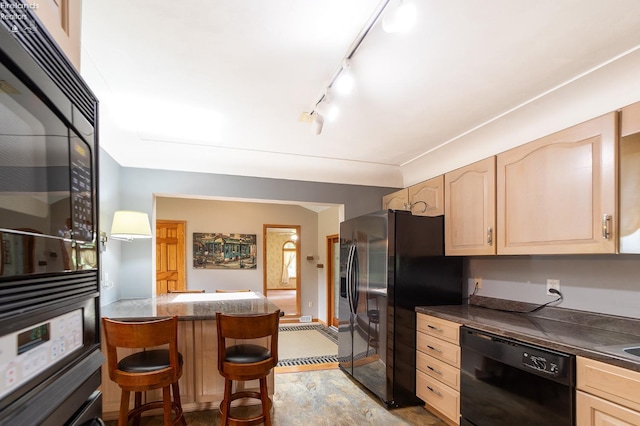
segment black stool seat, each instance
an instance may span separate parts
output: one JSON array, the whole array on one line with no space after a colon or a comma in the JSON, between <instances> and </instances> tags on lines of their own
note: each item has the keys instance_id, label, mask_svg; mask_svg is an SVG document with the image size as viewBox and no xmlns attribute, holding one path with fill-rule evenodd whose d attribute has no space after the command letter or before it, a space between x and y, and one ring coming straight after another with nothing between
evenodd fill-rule
<instances>
[{"instance_id":1,"label":"black stool seat","mask_svg":"<svg viewBox=\"0 0 640 426\"><path fill-rule=\"evenodd\" d=\"M169 350L165 349L158 349L135 353L124 358L118 362L118 368L123 371L133 373L142 373L155 371L170 367ZM178 360L180 365L183 365L182 353L178 353Z\"/></svg>"},{"instance_id":2,"label":"black stool seat","mask_svg":"<svg viewBox=\"0 0 640 426\"><path fill-rule=\"evenodd\" d=\"M250 344L242 344L229 347L226 350L225 362L244 364L254 363L266 360L271 357L271 352L266 348L262 346Z\"/></svg>"}]
</instances>

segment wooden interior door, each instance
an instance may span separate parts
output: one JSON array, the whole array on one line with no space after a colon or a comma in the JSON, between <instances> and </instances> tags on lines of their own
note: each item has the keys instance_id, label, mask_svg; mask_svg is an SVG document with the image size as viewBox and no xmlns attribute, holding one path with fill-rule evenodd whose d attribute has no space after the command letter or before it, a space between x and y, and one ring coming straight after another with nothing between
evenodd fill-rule
<instances>
[{"instance_id":1,"label":"wooden interior door","mask_svg":"<svg viewBox=\"0 0 640 426\"><path fill-rule=\"evenodd\" d=\"M186 221L178 221L156 220L156 294L164 294L171 290L186 290L185 249L185 235Z\"/></svg>"},{"instance_id":2,"label":"wooden interior door","mask_svg":"<svg viewBox=\"0 0 640 426\"><path fill-rule=\"evenodd\" d=\"M326 271L328 305L328 325L338 327L339 316L338 309L338 304L337 300L339 292L338 291L340 267L339 258L340 253L339 248L339 237L336 233L335 235L326 236L327 242L327 267Z\"/></svg>"}]
</instances>

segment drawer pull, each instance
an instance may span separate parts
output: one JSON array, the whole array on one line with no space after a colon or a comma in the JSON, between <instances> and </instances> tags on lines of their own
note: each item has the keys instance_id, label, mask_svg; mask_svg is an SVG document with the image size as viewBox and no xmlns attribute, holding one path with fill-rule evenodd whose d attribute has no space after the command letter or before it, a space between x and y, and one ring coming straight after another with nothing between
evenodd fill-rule
<instances>
[{"instance_id":1,"label":"drawer pull","mask_svg":"<svg viewBox=\"0 0 640 426\"><path fill-rule=\"evenodd\" d=\"M603 214L602 223L602 238L606 240L608 240L611 234L610 232L610 228L611 218L607 213Z\"/></svg>"},{"instance_id":2,"label":"drawer pull","mask_svg":"<svg viewBox=\"0 0 640 426\"><path fill-rule=\"evenodd\" d=\"M429 386L427 386L427 389L431 391L432 393L436 394L436 395L441 397L443 395L438 391Z\"/></svg>"},{"instance_id":3,"label":"drawer pull","mask_svg":"<svg viewBox=\"0 0 640 426\"><path fill-rule=\"evenodd\" d=\"M433 351L440 353L442 353L442 350L439 349L429 345L427 345L427 348L431 349Z\"/></svg>"},{"instance_id":4,"label":"drawer pull","mask_svg":"<svg viewBox=\"0 0 640 426\"><path fill-rule=\"evenodd\" d=\"M439 328L435 326L429 325L426 326L431 329L439 332L443 332L443 329Z\"/></svg>"},{"instance_id":5,"label":"drawer pull","mask_svg":"<svg viewBox=\"0 0 640 426\"><path fill-rule=\"evenodd\" d=\"M442 375L442 372L430 366L427 366L427 368L437 374Z\"/></svg>"}]
</instances>

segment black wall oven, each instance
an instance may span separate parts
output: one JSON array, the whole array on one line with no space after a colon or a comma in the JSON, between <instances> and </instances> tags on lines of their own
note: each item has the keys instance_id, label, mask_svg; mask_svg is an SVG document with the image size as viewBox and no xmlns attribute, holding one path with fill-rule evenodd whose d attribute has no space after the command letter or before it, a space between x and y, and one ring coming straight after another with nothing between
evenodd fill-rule
<instances>
[{"instance_id":1,"label":"black wall oven","mask_svg":"<svg viewBox=\"0 0 640 426\"><path fill-rule=\"evenodd\" d=\"M0 375L0 425L72 425L101 424L100 368L104 359L99 349L99 259L97 247L97 139L96 135L97 101L70 63L52 41L24 2L0 0L0 9L3 13L0 22Z\"/></svg>"},{"instance_id":2,"label":"black wall oven","mask_svg":"<svg viewBox=\"0 0 640 426\"><path fill-rule=\"evenodd\" d=\"M575 356L531 345L462 326L460 332L461 358L461 425L486 426L570 426L574 424L575 408Z\"/></svg>"}]
</instances>

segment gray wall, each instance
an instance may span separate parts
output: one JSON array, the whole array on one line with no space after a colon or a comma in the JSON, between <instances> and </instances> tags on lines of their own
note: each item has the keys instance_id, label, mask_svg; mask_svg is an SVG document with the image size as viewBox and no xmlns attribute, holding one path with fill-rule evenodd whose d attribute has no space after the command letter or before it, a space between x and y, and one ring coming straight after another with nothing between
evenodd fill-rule
<instances>
[{"instance_id":1,"label":"gray wall","mask_svg":"<svg viewBox=\"0 0 640 426\"><path fill-rule=\"evenodd\" d=\"M119 192L120 184L120 172L122 168L107 154L102 150L100 150L99 179L99 222L100 230L109 233L113 217L113 212L120 209L120 196ZM107 304L120 299L120 284L121 243L117 241L108 241L106 245L106 251L100 253L101 263L101 304Z\"/></svg>"},{"instance_id":2,"label":"gray wall","mask_svg":"<svg viewBox=\"0 0 640 426\"><path fill-rule=\"evenodd\" d=\"M468 288L470 294L474 288L473 277L482 277L482 287L477 294L484 296L537 303L545 303L555 298L546 294L546 279L559 279L564 300L559 307L598 312L636 318L640 318L640 255L601 255L561 256L497 256L475 257L468 259Z\"/></svg>"},{"instance_id":3,"label":"gray wall","mask_svg":"<svg viewBox=\"0 0 640 426\"><path fill-rule=\"evenodd\" d=\"M390 188L335 184L222 175L119 167L105 151L101 150L100 192L106 199L101 199L100 208L101 230L109 232L114 210L134 210L148 213L153 224L155 209L155 196L203 197L253 200L302 202L343 205L345 218L354 217L380 209L382 196L395 190ZM103 271L113 283L113 288L103 288L102 304L122 298L150 297L154 286L152 271L152 240L139 240L129 243L109 240L106 252L102 254Z\"/></svg>"}]
</instances>

